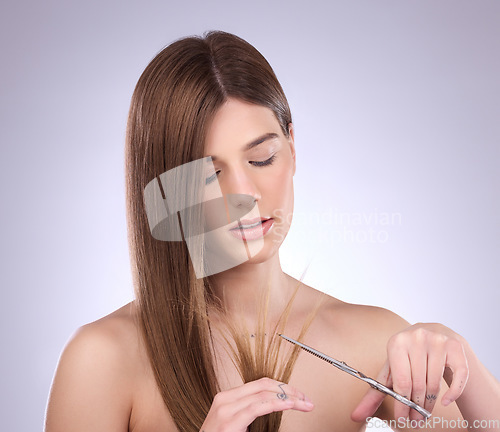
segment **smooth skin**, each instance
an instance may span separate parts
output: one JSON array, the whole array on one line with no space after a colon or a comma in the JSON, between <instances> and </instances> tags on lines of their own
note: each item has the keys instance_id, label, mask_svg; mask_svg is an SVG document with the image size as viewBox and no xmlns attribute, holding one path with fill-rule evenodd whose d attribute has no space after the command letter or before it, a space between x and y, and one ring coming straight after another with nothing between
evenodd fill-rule
<instances>
[{"instance_id":1,"label":"smooth skin","mask_svg":"<svg viewBox=\"0 0 500 432\"><path fill-rule=\"evenodd\" d=\"M421 404L442 421L466 419L471 424L476 419L498 419L500 424L500 384L480 362L464 338L441 324L410 324L397 315L383 308L351 304L327 296L304 339L305 343L352 366ZM223 298L229 315L245 320L251 332L256 330L260 294L270 284L269 329L275 322L299 282L281 270L278 250L288 230L293 209L293 177L296 167L293 126L289 139L283 134L273 113L267 108L230 98L218 112L207 135L206 154L213 157L219 183L223 193L239 193L251 195L258 201L260 215L275 218L273 227L264 238L264 247L247 262L214 276L217 294ZM126 432L176 431L175 426L161 398L134 318L137 312L134 301L103 318L80 328L66 345L56 371L47 407L46 432ZM202 427L203 432L244 431L255 418L273 411L283 411L282 431L338 431L345 432L363 430L363 419L374 415L382 419L421 418L413 410L307 353L300 352L289 383L284 384L268 378L244 384L226 352L215 325L215 368L222 390L216 397ZM304 284L297 294L285 333L293 337L323 294ZM277 135L248 150L247 143L269 134ZM450 430L435 423L429 430ZM272 164L262 165L271 158Z\"/></svg>"}]
</instances>

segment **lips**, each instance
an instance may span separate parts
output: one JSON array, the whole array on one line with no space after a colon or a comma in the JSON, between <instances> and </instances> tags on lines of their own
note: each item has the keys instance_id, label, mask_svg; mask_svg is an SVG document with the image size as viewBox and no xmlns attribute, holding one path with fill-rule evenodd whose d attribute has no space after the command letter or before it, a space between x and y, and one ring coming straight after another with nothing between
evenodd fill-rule
<instances>
[{"instance_id":1,"label":"lips","mask_svg":"<svg viewBox=\"0 0 500 432\"><path fill-rule=\"evenodd\" d=\"M274 223L274 219L270 218L258 217L251 219L244 219L240 220L238 225L233 228L229 230L232 235L237 238L243 240L254 240L262 237L270 230Z\"/></svg>"},{"instance_id":2,"label":"lips","mask_svg":"<svg viewBox=\"0 0 500 432\"><path fill-rule=\"evenodd\" d=\"M255 217L257 218L249 219L241 219L239 222L239 227L237 228L245 228L250 226L254 226L263 222L264 221L268 220L270 218L259 217Z\"/></svg>"}]
</instances>

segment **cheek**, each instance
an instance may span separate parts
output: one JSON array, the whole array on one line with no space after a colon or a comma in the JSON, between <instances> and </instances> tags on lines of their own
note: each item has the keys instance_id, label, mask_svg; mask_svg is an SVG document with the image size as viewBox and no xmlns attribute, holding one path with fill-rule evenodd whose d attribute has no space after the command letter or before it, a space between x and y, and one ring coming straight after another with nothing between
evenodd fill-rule
<instances>
[{"instance_id":1,"label":"cheek","mask_svg":"<svg viewBox=\"0 0 500 432\"><path fill-rule=\"evenodd\" d=\"M287 166L282 168L271 177L267 179L265 186L266 192L265 196L267 205L272 206L274 210L279 209L286 212L292 211L293 207L293 171Z\"/></svg>"}]
</instances>

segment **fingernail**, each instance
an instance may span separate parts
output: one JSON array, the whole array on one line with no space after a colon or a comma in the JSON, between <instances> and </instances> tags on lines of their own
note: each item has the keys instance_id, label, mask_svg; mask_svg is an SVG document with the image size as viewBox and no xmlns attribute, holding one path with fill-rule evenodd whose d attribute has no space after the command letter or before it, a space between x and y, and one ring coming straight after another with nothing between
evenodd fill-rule
<instances>
[{"instance_id":1,"label":"fingernail","mask_svg":"<svg viewBox=\"0 0 500 432\"><path fill-rule=\"evenodd\" d=\"M442 401L442 405L447 406L452 402L448 399L443 399Z\"/></svg>"},{"instance_id":2,"label":"fingernail","mask_svg":"<svg viewBox=\"0 0 500 432\"><path fill-rule=\"evenodd\" d=\"M309 401L307 400L304 402L307 407L312 407L315 405L311 402L313 401Z\"/></svg>"}]
</instances>

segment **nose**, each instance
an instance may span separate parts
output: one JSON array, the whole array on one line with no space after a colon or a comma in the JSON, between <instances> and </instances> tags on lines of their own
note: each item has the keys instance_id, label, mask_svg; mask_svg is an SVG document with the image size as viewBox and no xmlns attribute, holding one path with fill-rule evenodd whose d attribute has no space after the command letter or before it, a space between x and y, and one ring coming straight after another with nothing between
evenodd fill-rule
<instances>
[{"instance_id":1,"label":"nose","mask_svg":"<svg viewBox=\"0 0 500 432\"><path fill-rule=\"evenodd\" d=\"M226 196L229 206L234 208L243 210L247 208L249 212L254 206L257 201L252 196L244 194L227 194Z\"/></svg>"},{"instance_id":2,"label":"nose","mask_svg":"<svg viewBox=\"0 0 500 432\"><path fill-rule=\"evenodd\" d=\"M239 212L247 210L248 213L261 198L260 193L252 175L245 170L240 168L236 169L233 169L226 178L226 183L223 188L224 194L227 199L228 205Z\"/></svg>"}]
</instances>

